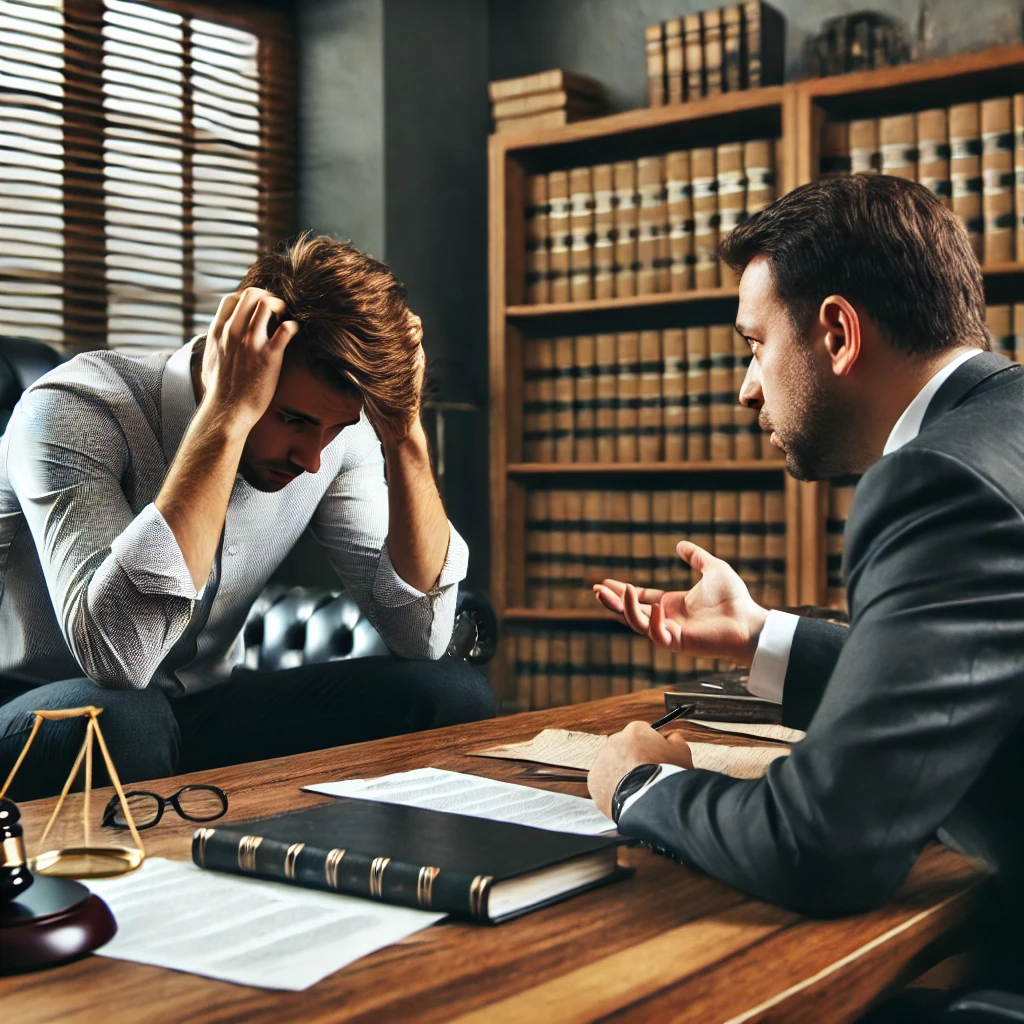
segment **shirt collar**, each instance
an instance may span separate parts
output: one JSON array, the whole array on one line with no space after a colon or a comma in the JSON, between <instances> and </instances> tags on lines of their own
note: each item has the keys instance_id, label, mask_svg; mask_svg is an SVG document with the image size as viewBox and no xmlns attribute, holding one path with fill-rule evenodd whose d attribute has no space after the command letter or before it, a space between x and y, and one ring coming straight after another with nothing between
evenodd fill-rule
<instances>
[{"instance_id":1,"label":"shirt collar","mask_svg":"<svg viewBox=\"0 0 1024 1024\"><path fill-rule=\"evenodd\" d=\"M930 402L944 382L963 364L981 353L982 349L972 349L958 356L940 369L926 384L903 412L892 429L883 450L883 456L890 454L916 438L921 429L921 425Z\"/></svg>"},{"instance_id":2,"label":"shirt collar","mask_svg":"<svg viewBox=\"0 0 1024 1024\"><path fill-rule=\"evenodd\" d=\"M161 405L162 419L162 442L165 455L168 461L172 459L197 408L191 373L191 359L195 338L172 354L166 362L162 383Z\"/></svg>"}]
</instances>

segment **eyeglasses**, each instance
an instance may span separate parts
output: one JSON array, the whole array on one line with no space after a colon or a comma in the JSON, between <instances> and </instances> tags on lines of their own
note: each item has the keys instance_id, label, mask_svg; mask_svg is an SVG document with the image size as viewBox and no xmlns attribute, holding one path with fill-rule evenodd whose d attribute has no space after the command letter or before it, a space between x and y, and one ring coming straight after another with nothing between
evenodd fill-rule
<instances>
[{"instance_id":1,"label":"eyeglasses","mask_svg":"<svg viewBox=\"0 0 1024 1024\"><path fill-rule=\"evenodd\" d=\"M203 822L213 820L225 814L228 808L228 798L220 788L210 785L188 785L166 798L147 791L126 791L125 796L131 814L137 829L151 828L160 822L166 806L170 805L181 817L191 821ZM117 794L110 799L104 810L102 826L118 829L129 829Z\"/></svg>"}]
</instances>

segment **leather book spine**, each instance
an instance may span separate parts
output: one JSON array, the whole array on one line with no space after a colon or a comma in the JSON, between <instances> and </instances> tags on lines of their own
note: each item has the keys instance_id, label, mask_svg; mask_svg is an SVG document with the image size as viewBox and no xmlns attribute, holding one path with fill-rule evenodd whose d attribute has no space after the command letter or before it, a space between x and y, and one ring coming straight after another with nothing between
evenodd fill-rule
<instances>
[{"instance_id":1,"label":"leather book spine","mask_svg":"<svg viewBox=\"0 0 1024 1024\"><path fill-rule=\"evenodd\" d=\"M675 547L679 540L691 540L693 513L693 494L687 490L672 490L670 494L670 532L672 540L672 560L670 564L670 589L675 590L688 589L690 585L691 570L688 565L681 560L676 552Z\"/></svg>"},{"instance_id":2,"label":"leather book spine","mask_svg":"<svg viewBox=\"0 0 1024 1024\"><path fill-rule=\"evenodd\" d=\"M550 607L556 609L565 609L571 607L569 592L566 579L566 570L568 561L567 544L567 492L563 490L551 490L549 494L549 506L548 575L550 591Z\"/></svg>"},{"instance_id":3,"label":"leather book spine","mask_svg":"<svg viewBox=\"0 0 1024 1024\"><path fill-rule=\"evenodd\" d=\"M669 290L675 292L693 289L694 240L693 235L694 226L690 164L690 155L688 151L679 151L666 154L665 161L667 226L669 274Z\"/></svg>"},{"instance_id":4,"label":"leather book spine","mask_svg":"<svg viewBox=\"0 0 1024 1024\"><path fill-rule=\"evenodd\" d=\"M761 22L761 0L748 0L742 4L743 24L743 62L745 73L744 88L758 88L762 86Z\"/></svg>"},{"instance_id":5,"label":"leather book spine","mask_svg":"<svg viewBox=\"0 0 1024 1024\"><path fill-rule=\"evenodd\" d=\"M613 164L614 198L614 290L616 297L630 297L637 295L637 246L639 231L639 202L637 190L636 165L633 161L624 161Z\"/></svg>"},{"instance_id":6,"label":"leather book spine","mask_svg":"<svg viewBox=\"0 0 1024 1024\"><path fill-rule=\"evenodd\" d=\"M704 79L705 95L717 95L723 92L723 60L721 12L718 8L704 11L701 15L705 74Z\"/></svg>"},{"instance_id":7,"label":"leather book spine","mask_svg":"<svg viewBox=\"0 0 1024 1024\"><path fill-rule=\"evenodd\" d=\"M609 527L610 551L608 562L614 579L629 580L631 572L630 525L630 515L629 496L627 492L615 490L605 492L607 506L606 521Z\"/></svg>"},{"instance_id":8,"label":"leather book spine","mask_svg":"<svg viewBox=\"0 0 1024 1024\"><path fill-rule=\"evenodd\" d=\"M549 255L549 302L563 303L570 301L570 249L571 243L569 214L570 210L570 199L568 171L555 171L547 174L550 242Z\"/></svg>"},{"instance_id":9,"label":"leather book spine","mask_svg":"<svg viewBox=\"0 0 1024 1024\"><path fill-rule=\"evenodd\" d=\"M1024 303L1016 303L1013 307L1013 317L1015 337L1014 354L1014 358L1016 362L1024 364Z\"/></svg>"},{"instance_id":10,"label":"leather book spine","mask_svg":"<svg viewBox=\"0 0 1024 1024\"><path fill-rule=\"evenodd\" d=\"M786 28L785 18L779 11L765 3L760 3L759 8L760 63L759 86L777 86L783 83L785 74Z\"/></svg>"},{"instance_id":11,"label":"leather book spine","mask_svg":"<svg viewBox=\"0 0 1024 1024\"><path fill-rule=\"evenodd\" d=\"M697 289L717 288L719 284L718 260L717 249L719 237L718 225L719 221L717 187L717 175L714 149L704 148L691 150L691 162L694 220L695 285Z\"/></svg>"},{"instance_id":12,"label":"leather book spine","mask_svg":"<svg viewBox=\"0 0 1024 1024\"><path fill-rule=\"evenodd\" d=\"M550 636L550 655L549 670L550 706L555 707L565 706L570 703L569 684L569 638L567 633L561 632L553 632Z\"/></svg>"},{"instance_id":13,"label":"leather book spine","mask_svg":"<svg viewBox=\"0 0 1024 1024\"><path fill-rule=\"evenodd\" d=\"M744 171L747 183L746 200L746 212L749 217L772 203L777 195L776 140L768 139L749 140L744 145Z\"/></svg>"},{"instance_id":14,"label":"leather book spine","mask_svg":"<svg viewBox=\"0 0 1024 1024\"><path fill-rule=\"evenodd\" d=\"M593 582L601 582L609 578L617 578L619 574L614 565L614 511L610 491L604 490L594 492L599 504L594 526L597 538L595 548L597 555L593 577Z\"/></svg>"},{"instance_id":15,"label":"leather book spine","mask_svg":"<svg viewBox=\"0 0 1024 1024\"><path fill-rule=\"evenodd\" d=\"M527 353L530 359L528 372L533 378L535 386L531 392L535 397L524 413L524 419L532 412L532 429L525 438L533 456L532 462L554 462L555 434L555 349L553 339L532 339L527 342Z\"/></svg>"},{"instance_id":16,"label":"leather book spine","mask_svg":"<svg viewBox=\"0 0 1024 1024\"><path fill-rule=\"evenodd\" d=\"M666 208L663 196L662 173L662 157L641 157L637 162L637 188L639 196L637 261L637 295L656 293L658 284L659 241L665 226Z\"/></svg>"},{"instance_id":17,"label":"leather book spine","mask_svg":"<svg viewBox=\"0 0 1024 1024\"><path fill-rule=\"evenodd\" d=\"M548 302L549 286L548 246L549 242L547 187L546 175L529 175L526 184L527 198L526 219L526 302L532 304Z\"/></svg>"},{"instance_id":18,"label":"leather book spine","mask_svg":"<svg viewBox=\"0 0 1024 1024\"><path fill-rule=\"evenodd\" d=\"M630 557L631 561L630 580L640 586L647 586L652 576L653 564L652 521L651 497L650 492L639 490L630 493Z\"/></svg>"},{"instance_id":19,"label":"leather book spine","mask_svg":"<svg viewBox=\"0 0 1024 1024\"><path fill-rule=\"evenodd\" d=\"M615 257L614 230L614 191L613 168L610 163L593 166L592 173L593 195L593 294L596 299L612 298L615 294L614 281Z\"/></svg>"},{"instance_id":20,"label":"leather book spine","mask_svg":"<svg viewBox=\"0 0 1024 1024\"><path fill-rule=\"evenodd\" d=\"M533 638L527 631L514 637L508 636L514 641L515 649L515 694L516 710L521 712L531 710L533 697L532 687L533 681Z\"/></svg>"},{"instance_id":21,"label":"leather book spine","mask_svg":"<svg viewBox=\"0 0 1024 1024\"><path fill-rule=\"evenodd\" d=\"M832 485L829 495L828 515L826 521L826 605L846 610L846 600L844 582L842 572L842 563L845 527L852 502L855 484Z\"/></svg>"},{"instance_id":22,"label":"leather book spine","mask_svg":"<svg viewBox=\"0 0 1024 1024\"><path fill-rule=\"evenodd\" d=\"M740 4L733 4L722 9L722 50L723 84L726 91L734 92L742 89L742 13Z\"/></svg>"},{"instance_id":23,"label":"leather book spine","mask_svg":"<svg viewBox=\"0 0 1024 1024\"><path fill-rule=\"evenodd\" d=\"M819 180L825 180L848 176L851 168L849 133L849 123L841 121L825 121L822 125L820 147L818 176Z\"/></svg>"},{"instance_id":24,"label":"leather book spine","mask_svg":"<svg viewBox=\"0 0 1024 1024\"><path fill-rule=\"evenodd\" d=\"M764 546L765 547L763 605L768 608L782 608L786 602L786 539L785 498L784 491L766 491L764 498Z\"/></svg>"},{"instance_id":25,"label":"leather book spine","mask_svg":"<svg viewBox=\"0 0 1024 1024\"><path fill-rule=\"evenodd\" d=\"M648 331L640 332L639 351L640 358L638 426L638 457L640 462L657 462L663 459L663 417L661 387L663 368L660 331Z\"/></svg>"},{"instance_id":26,"label":"leather book spine","mask_svg":"<svg viewBox=\"0 0 1024 1024\"><path fill-rule=\"evenodd\" d=\"M638 692L646 690L651 687L653 664L653 646L647 637L634 634L630 638L630 686L631 692Z\"/></svg>"},{"instance_id":27,"label":"leather book spine","mask_svg":"<svg viewBox=\"0 0 1024 1024\"><path fill-rule=\"evenodd\" d=\"M950 174L950 151L946 108L937 108L918 112L916 116L916 124L918 155L918 181L936 195L948 207L952 206L952 188Z\"/></svg>"},{"instance_id":28,"label":"leather book spine","mask_svg":"<svg viewBox=\"0 0 1024 1024\"><path fill-rule=\"evenodd\" d=\"M875 118L850 120L849 125L849 138L851 173L878 173L881 166L881 158L878 141L878 123Z\"/></svg>"},{"instance_id":29,"label":"leather book spine","mask_svg":"<svg viewBox=\"0 0 1024 1024\"><path fill-rule=\"evenodd\" d=\"M667 56L663 25L659 23L645 27L644 33L647 76L647 98L649 107L659 107L664 105L666 100L666 68Z\"/></svg>"},{"instance_id":30,"label":"leather book spine","mask_svg":"<svg viewBox=\"0 0 1024 1024\"><path fill-rule=\"evenodd\" d=\"M594 335L580 335L573 339L573 375L574 462L595 462L597 458L597 382L596 341Z\"/></svg>"},{"instance_id":31,"label":"leather book spine","mask_svg":"<svg viewBox=\"0 0 1024 1024\"><path fill-rule=\"evenodd\" d=\"M616 350L617 354L616 461L622 463L632 463L638 461L639 393L639 334L635 332L622 332L617 335Z\"/></svg>"},{"instance_id":32,"label":"leather book spine","mask_svg":"<svg viewBox=\"0 0 1024 1024\"><path fill-rule=\"evenodd\" d=\"M595 631L587 634L587 664L589 679L589 700L598 700L611 696L610 679L609 671L610 667L610 635L605 632Z\"/></svg>"},{"instance_id":33,"label":"leather book spine","mask_svg":"<svg viewBox=\"0 0 1024 1024\"><path fill-rule=\"evenodd\" d=\"M243 835L221 828L201 827L194 832L191 850L193 862L201 868L295 884L301 887L334 892L412 908L442 911L466 918L488 920L488 881L459 871L441 871L429 865L415 865L385 857L370 856L350 849L319 847L311 843L290 843L257 834Z\"/></svg>"},{"instance_id":34,"label":"leather book spine","mask_svg":"<svg viewBox=\"0 0 1024 1024\"><path fill-rule=\"evenodd\" d=\"M611 696L620 696L630 692L631 663L631 638L629 633L612 633L609 640L610 654L610 662L609 671Z\"/></svg>"},{"instance_id":35,"label":"leather book spine","mask_svg":"<svg viewBox=\"0 0 1024 1024\"><path fill-rule=\"evenodd\" d=\"M536 631L533 637L533 651L534 667L532 693L534 709L541 710L551 707L550 670L550 635L543 631Z\"/></svg>"},{"instance_id":36,"label":"leather book spine","mask_svg":"<svg viewBox=\"0 0 1024 1024\"><path fill-rule=\"evenodd\" d=\"M523 461L537 461L539 449L539 430L538 423L540 411L540 367L539 363L541 339L526 339L523 345Z\"/></svg>"},{"instance_id":37,"label":"leather book spine","mask_svg":"<svg viewBox=\"0 0 1024 1024\"><path fill-rule=\"evenodd\" d=\"M590 669L588 657L588 634L581 631L573 631L569 636L569 696L571 704L582 704L592 699L590 691Z\"/></svg>"},{"instance_id":38,"label":"leather book spine","mask_svg":"<svg viewBox=\"0 0 1024 1024\"><path fill-rule=\"evenodd\" d=\"M764 491L746 490L739 493L739 523L738 556L735 568L746 584L752 598L760 603L764 586L764 553L765 547L764 524Z\"/></svg>"},{"instance_id":39,"label":"leather book spine","mask_svg":"<svg viewBox=\"0 0 1024 1024\"><path fill-rule=\"evenodd\" d=\"M666 590L670 589L673 568L675 540L671 527L671 492L660 490L652 492L651 497L652 567L649 583L659 589Z\"/></svg>"},{"instance_id":40,"label":"leather book spine","mask_svg":"<svg viewBox=\"0 0 1024 1024\"><path fill-rule=\"evenodd\" d=\"M585 587L583 514L583 493L578 490L570 490L565 493L566 523L566 563L564 579L568 597L568 607L575 608L589 606L589 599L584 605Z\"/></svg>"},{"instance_id":41,"label":"leather book spine","mask_svg":"<svg viewBox=\"0 0 1024 1024\"><path fill-rule=\"evenodd\" d=\"M709 423L710 427L710 460L715 461L727 461L735 458L733 435L734 407L736 403L736 396L733 390L734 362L733 329L727 325L713 325L708 328L710 369L709 374L710 398Z\"/></svg>"},{"instance_id":42,"label":"leather book spine","mask_svg":"<svg viewBox=\"0 0 1024 1024\"><path fill-rule=\"evenodd\" d=\"M747 219L746 203L747 183L744 165L744 143L727 143L716 148L716 168L719 220L719 235L722 239ZM721 287L738 287L740 275L720 260L719 272Z\"/></svg>"},{"instance_id":43,"label":"leather book spine","mask_svg":"<svg viewBox=\"0 0 1024 1024\"><path fill-rule=\"evenodd\" d=\"M707 461L710 456L709 440L710 384L710 358L708 332L707 326L687 327L685 333L687 375L686 392L686 458L690 461Z\"/></svg>"},{"instance_id":44,"label":"leather book spine","mask_svg":"<svg viewBox=\"0 0 1024 1024\"><path fill-rule=\"evenodd\" d=\"M607 104L605 94L586 94L560 89L555 89L511 98L494 103L492 107L492 117L497 121L519 118L556 111L572 110L594 115L602 114Z\"/></svg>"},{"instance_id":45,"label":"leather book spine","mask_svg":"<svg viewBox=\"0 0 1024 1024\"><path fill-rule=\"evenodd\" d=\"M918 172L918 154L916 144L916 128L915 117L912 113L879 118L879 146L881 157L881 171L885 174L916 181Z\"/></svg>"},{"instance_id":46,"label":"leather book spine","mask_svg":"<svg viewBox=\"0 0 1024 1024\"><path fill-rule=\"evenodd\" d=\"M683 102L685 94L684 71L684 50L682 18L673 18L665 22L664 29L665 74L666 100L668 104L677 104Z\"/></svg>"},{"instance_id":47,"label":"leather book spine","mask_svg":"<svg viewBox=\"0 0 1024 1024\"><path fill-rule=\"evenodd\" d=\"M671 328L662 332L662 354L661 399L663 423L664 447L663 458L668 462L680 462L686 459L685 443L686 420L686 387L685 336L683 328Z\"/></svg>"},{"instance_id":48,"label":"leather book spine","mask_svg":"<svg viewBox=\"0 0 1024 1024\"><path fill-rule=\"evenodd\" d=\"M752 356L748 343L732 329L731 333L733 349L733 374L732 389L735 403L733 407L734 457L740 461L757 460L761 457L760 438L761 432L758 422L758 410L744 406L739 403L739 396Z\"/></svg>"},{"instance_id":49,"label":"leather book spine","mask_svg":"<svg viewBox=\"0 0 1024 1024\"><path fill-rule=\"evenodd\" d=\"M575 302L590 300L593 296L594 221L592 176L590 167L572 168L569 174L570 200L569 233L571 238L570 249L570 299Z\"/></svg>"},{"instance_id":50,"label":"leather book spine","mask_svg":"<svg viewBox=\"0 0 1024 1024\"><path fill-rule=\"evenodd\" d=\"M982 101L980 108L982 159L984 236L983 241L984 264L993 264L1013 261L1015 256L1014 161L1013 101L1010 96Z\"/></svg>"},{"instance_id":51,"label":"leather book spine","mask_svg":"<svg viewBox=\"0 0 1024 1024\"><path fill-rule=\"evenodd\" d=\"M688 539L694 544L713 554L713 495L711 491L701 490L692 491L690 529ZM701 579L701 575L696 569L690 568L690 586L694 585Z\"/></svg>"},{"instance_id":52,"label":"leather book spine","mask_svg":"<svg viewBox=\"0 0 1024 1024\"><path fill-rule=\"evenodd\" d=\"M596 379L595 448L596 460L601 463L610 463L616 461L616 448L618 385L617 340L614 334L597 334L595 338Z\"/></svg>"},{"instance_id":53,"label":"leather book spine","mask_svg":"<svg viewBox=\"0 0 1024 1024\"><path fill-rule=\"evenodd\" d=\"M574 346L572 337L558 337L553 341L554 355L553 433L554 441L554 461L560 463L568 463L573 461L574 449L574 415L573 411L574 393Z\"/></svg>"},{"instance_id":54,"label":"leather book spine","mask_svg":"<svg viewBox=\"0 0 1024 1024\"><path fill-rule=\"evenodd\" d=\"M560 90L577 94L603 96L606 88L599 82L587 76L562 69L553 69L546 71L504 80L493 81L488 84L489 97L493 103L515 97Z\"/></svg>"},{"instance_id":55,"label":"leather book spine","mask_svg":"<svg viewBox=\"0 0 1024 1024\"><path fill-rule=\"evenodd\" d=\"M1015 262L1024 263L1024 94L1015 94L1013 98L1015 209Z\"/></svg>"},{"instance_id":56,"label":"leather book spine","mask_svg":"<svg viewBox=\"0 0 1024 1024\"><path fill-rule=\"evenodd\" d=\"M705 96L704 88L703 47L700 13L694 13L683 16L684 64L686 79L685 97L688 102Z\"/></svg>"},{"instance_id":57,"label":"leather book spine","mask_svg":"<svg viewBox=\"0 0 1024 1024\"><path fill-rule=\"evenodd\" d=\"M739 495L737 491L720 490L713 493L713 543L712 552L715 556L724 560L735 568L739 557Z\"/></svg>"},{"instance_id":58,"label":"leather book spine","mask_svg":"<svg viewBox=\"0 0 1024 1024\"><path fill-rule=\"evenodd\" d=\"M966 103L950 107L948 118L950 141L950 165L952 188L952 209L963 221L973 249L980 262L984 258L983 180L981 163L982 149L979 103Z\"/></svg>"},{"instance_id":59,"label":"leather book spine","mask_svg":"<svg viewBox=\"0 0 1024 1024\"><path fill-rule=\"evenodd\" d=\"M986 308L987 326L990 334L992 350L1013 360L1015 350L1015 339L1013 325L1013 306L1006 304L988 304Z\"/></svg>"},{"instance_id":60,"label":"leather book spine","mask_svg":"<svg viewBox=\"0 0 1024 1024\"><path fill-rule=\"evenodd\" d=\"M550 513L549 491L533 490L528 493L527 502L526 545L526 564L527 606L533 608L548 608L552 605L549 573L550 549Z\"/></svg>"},{"instance_id":61,"label":"leather book spine","mask_svg":"<svg viewBox=\"0 0 1024 1024\"><path fill-rule=\"evenodd\" d=\"M604 508L602 493L596 490L582 491L582 503L583 581L584 585L578 607L587 609L598 607L591 588L597 583L608 577L602 553L601 537Z\"/></svg>"}]
</instances>

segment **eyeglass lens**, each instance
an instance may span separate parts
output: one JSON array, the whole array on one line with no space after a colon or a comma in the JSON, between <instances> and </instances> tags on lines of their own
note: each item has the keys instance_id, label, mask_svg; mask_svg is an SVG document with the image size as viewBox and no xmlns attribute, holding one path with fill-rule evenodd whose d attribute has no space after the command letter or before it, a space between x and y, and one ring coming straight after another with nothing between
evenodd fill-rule
<instances>
[{"instance_id":1,"label":"eyeglass lens","mask_svg":"<svg viewBox=\"0 0 1024 1024\"><path fill-rule=\"evenodd\" d=\"M222 791L212 786L187 786L166 800L184 818L195 821L210 821L222 815L227 811L227 797ZM126 794L128 806L137 828L147 828L159 821L161 800L157 795L147 792L135 791ZM109 802L112 812L107 820L109 825L120 828L128 827L120 802L116 797Z\"/></svg>"}]
</instances>

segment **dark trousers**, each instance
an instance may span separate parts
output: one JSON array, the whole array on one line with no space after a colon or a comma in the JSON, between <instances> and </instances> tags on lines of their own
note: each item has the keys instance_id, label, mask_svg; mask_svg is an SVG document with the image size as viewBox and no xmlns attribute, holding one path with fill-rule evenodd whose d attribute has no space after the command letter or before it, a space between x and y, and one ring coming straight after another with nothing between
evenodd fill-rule
<instances>
[{"instance_id":1,"label":"dark trousers","mask_svg":"<svg viewBox=\"0 0 1024 1024\"><path fill-rule=\"evenodd\" d=\"M484 719L495 715L495 702L487 680L469 664L448 659L434 662L375 657L306 666L274 673L237 669L226 684L189 696L171 699L155 687L132 691L103 689L84 677L25 689L13 681L0 679L0 786L9 773L33 726L33 711L73 708L91 704L104 710L98 721L120 779L126 783L282 756ZM59 794L85 737L85 718L45 721L7 795L21 801ZM101 758L94 759L97 786L110 784Z\"/></svg>"}]
</instances>

